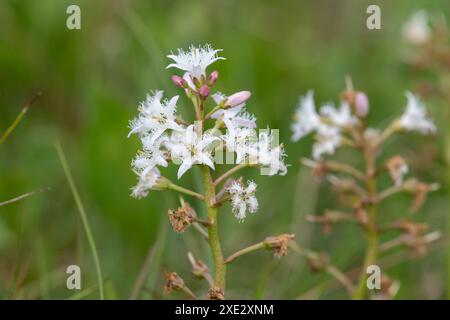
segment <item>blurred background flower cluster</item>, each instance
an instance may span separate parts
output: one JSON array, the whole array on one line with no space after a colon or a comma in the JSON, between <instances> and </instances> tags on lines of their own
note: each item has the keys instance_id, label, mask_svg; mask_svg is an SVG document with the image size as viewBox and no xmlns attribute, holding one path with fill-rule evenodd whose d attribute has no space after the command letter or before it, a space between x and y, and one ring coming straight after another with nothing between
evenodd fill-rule
<instances>
[{"instance_id":1,"label":"blurred background flower cluster","mask_svg":"<svg viewBox=\"0 0 450 320\"><path fill-rule=\"evenodd\" d=\"M403 25L416 10L424 9L450 20L450 1L387 1L326 0L314 1L218 1L142 1L92 1L10 0L0 2L0 127L2 132L9 126L29 98L41 90L43 94L0 149L0 202L33 190L50 186L50 190L0 208L0 299L98 298L95 268L79 215L54 147L55 139L63 145L96 240L104 276L107 298L128 298L146 257L151 257L141 298L172 298L163 294L163 273L173 265L193 289L207 286L189 275L191 267L186 253L190 251L207 263L211 258L205 242L189 232L180 235L169 231L167 210L178 206L177 194L153 192L143 200L130 198L130 189L136 181L129 164L139 145L138 139L127 139L129 119L135 116L138 104L152 88L160 88L172 96L178 92L167 75L168 53L177 48L186 48L191 44L211 43L215 48L222 48L227 61L214 64L220 73L222 89L231 93L245 88L253 92L247 106L257 117L261 127L278 128L288 156L289 170L287 176L261 177L258 170L248 171L244 178L257 182L260 211L240 223L232 216L231 208L222 210L220 231L225 248L240 248L274 233L295 233L297 242L313 250L326 251L337 267L357 266L365 252L358 226L336 225L329 235L322 234L320 225L305 221L306 216L320 212L340 201L328 185L317 180L309 169L300 165L299 158L310 154L312 137L295 144L290 142L292 116L299 97L313 87L317 101L324 101L345 88L344 76L351 75L355 88L366 93L370 102L369 125L386 124L403 111L406 104L404 90L416 91L417 73L407 62L414 49L402 37ZM439 191L432 193L414 218L443 233L442 239L429 248L426 256L419 259L412 256L390 257L388 274L401 282L397 298L445 299L450 288L448 260L449 200L449 170L444 158L448 148L439 132L448 126L448 117L442 117L445 102L437 97L425 101L439 131L436 136L405 135L388 145L386 154L399 153L407 159L412 172L423 181L441 183ZM293 254L279 262L266 252L256 252L231 267L233 276L228 279L229 296L244 298L343 298L346 292L332 284L329 274L311 272L305 260ZM413 201L409 195L397 195L380 209L381 219L389 220L405 215ZM83 290L76 292L66 289L66 267L72 264L81 266ZM368 30L366 8L371 4L379 4L382 14L381 30ZM72 3L81 7L81 30L68 30L66 9ZM201 191L201 177L197 174L183 176L182 183ZM339 160L358 162L355 153L343 150L336 155ZM189 114L189 102L180 98L178 112ZM176 178L176 166L168 171L169 178Z\"/></svg>"}]
</instances>

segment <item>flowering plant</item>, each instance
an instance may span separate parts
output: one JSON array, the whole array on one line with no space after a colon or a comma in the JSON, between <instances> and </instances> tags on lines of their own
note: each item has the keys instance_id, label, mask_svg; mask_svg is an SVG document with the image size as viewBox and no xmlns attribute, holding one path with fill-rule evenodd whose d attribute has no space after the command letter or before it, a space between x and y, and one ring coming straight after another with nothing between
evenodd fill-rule
<instances>
[{"instance_id":1,"label":"flowering plant","mask_svg":"<svg viewBox=\"0 0 450 320\"><path fill-rule=\"evenodd\" d=\"M132 162L133 169L138 176L138 182L132 190L132 196L138 198L146 197L150 190L171 189L193 197L203 202L207 212L207 217L198 217L194 209L181 198L181 207L176 210L169 210L168 216L175 232L184 232L191 224L202 234L209 244L213 258L215 270L214 278L209 273L208 268L205 264L189 255L194 274L207 280L211 286L207 296L212 299L224 299L226 264L243 254L259 248L274 249L277 256L286 255L286 243L294 236L288 235L270 237L270 246L267 239L256 245L243 249L232 255L228 259L224 259L218 231L218 210L225 202L231 202L232 210L237 219L243 221L248 213L255 213L258 209L258 202L255 196L257 185L252 180L245 184L242 178L231 179L242 168L260 168L263 175L285 174L288 170L284 162L285 155L283 146L278 144L276 133L268 130L256 131L256 117L245 111L245 104L252 94L248 91L241 91L228 96L221 93L210 93L220 75L216 70L207 75L207 67L216 61L226 59L218 55L221 50L216 50L208 45L201 47L191 46L188 51L180 50L167 56L174 61L166 67L184 70L183 76L173 75L172 82L181 89L192 104L195 116L195 121L184 120L177 112L179 96L163 99L163 91L153 92L139 105L139 116L130 122L130 135L137 134L142 143L142 148ZM197 192L174 183L162 174L159 168L169 166L169 162L179 166L177 176L178 180L193 167L199 167L203 180L203 193ZM176 273L169 273L167 277L166 290L179 289L183 290L191 296L195 296ZM233 163L232 168L216 178L212 178L217 164L223 165Z\"/></svg>"},{"instance_id":2,"label":"flowering plant","mask_svg":"<svg viewBox=\"0 0 450 320\"><path fill-rule=\"evenodd\" d=\"M424 254L428 242L436 240L440 236L438 232L426 234L427 225L415 222L407 217L381 225L379 209L381 203L394 194L401 192L407 192L415 195L412 210L417 210L423 202L428 192L436 190L439 185L420 182L414 178L404 179L409 169L406 160L398 155L393 156L381 166L378 161L386 141L396 133L411 131L417 131L423 134L435 133L436 127L426 115L425 108L420 99L410 92L406 92L407 104L405 112L393 121L383 130L367 127L366 119L369 109L369 100L363 92L353 90L351 82L348 78L347 90L342 93L340 105L338 109L331 104L324 104L317 113L312 91L301 97L295 116L295 121L292 125L292 140L297 141L310 133L315 133L315 141L313 145L312 159L302 159L303 164L312 168L317 175L325 176L344 201L344 205L351 211L327 210L321 215L307 216L308 220L321 223L325 232L329 231L332 225L341 222L354 222L360 225L366 234L367 246L365 258L356 285L342 272L332 269L330 273L334 274L354 298L359 299L367 297L367 271L377 264L381 253L399 245L405 245L413 249L416 254ZM363 157L364 169L360 170L356 166L326 159L344 145L353 148ZM381 279L382 291L385 296L393 296L396 286L383 272ZM330 270L328 260L316 255L310 255L310 264L317 269ZM380 191L377 187L378 181L386 171L392 179L392 186ZM380 234L393 230L399 231L402 235L385 243L380 243Z\"/></svg>"}]
</instances>

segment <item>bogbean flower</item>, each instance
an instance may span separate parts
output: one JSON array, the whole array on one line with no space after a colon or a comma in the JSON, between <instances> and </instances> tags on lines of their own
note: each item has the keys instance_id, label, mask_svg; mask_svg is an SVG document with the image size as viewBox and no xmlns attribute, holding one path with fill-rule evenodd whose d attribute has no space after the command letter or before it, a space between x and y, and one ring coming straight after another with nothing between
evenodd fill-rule
<instances>
[{"instance_id":1,"label":"bogbean flower","mask_svg":"<svg viewBox=\"0 0 450 320\"><path fill-rule=\"evenodd\" d=\"M143 172L139 175L139 177L137 185L132 188L132 196L139 199L147 196L149 191L150 190L156 188L158 184L158 181L161 177L160 171L156 168L153 168L153 169Z\"/></svg>"},{"instance_id":2,"label":"bogbean flower","mask_svg":"<svg viewBox=\"0 0 450 320\"><path fill-rule=\"evenodd\" d=\"M248 181L246 188L242 183L238 181L234 181L231 186L226 189L231 196L231 200L233 211L235 215L238 220L243 221L246 217L247 212L254 213L258 210L258 202L255 196L257 185L252 181Z\"/></svg>"},{"instance_id":3,"label":"bogbean flower","mask_svg":"<svg viewBox=\"0 0 450 320\"><path fill-rule=\"evenodd\" d=\"M297 141L308 134L316 130L320 125L320 117L317 113L315 109L315 105L313 95L313 91L309 90L305 96L301 97L299 103L298 107L294 116L294 122L291 127L293 132L292 141Z\"/></svg>"},{"instance_id":4,"label":"bogbean flower","mask_svg":"<svg viewBox=\"0 0 450 320\"><path fill-rule=\"evenodd\" d=\"M197 47L191 46L187 52L182 49L178 49L177 55L173 53L167 56L175 62L168 65L167 68L177 68L188 72L191 77L199 79L202 77L206 77L206 68L213 63L218 60L225 60L225 58L218 56L218 52L223 51L219 49L213 49L210 45L206 45L202 47Z\"/></svg>"},{"instance_id":5,"label":"bogbean flower","mask_svg":"<svg viewBox=\"0 0 450 320\"><path fill-rule=\"evenodd\" d=\"M168 100L160 102L163 97L163 91L157 91L152 95L148 95L145 101L140 104L139 109L140 113L138 117L130 122L130 126L131 130L129 136L134 133L145 134L151 137L151 141L152 143L158 138L167 130L180 130L181 128L175 121L176 104L178 100L179 96L176 96Z\"/></svg>"},{"instance_id":6,"label":"bogbean flower","mask_svg":"<svg viewBox=\"0 0 450 320\"><path fill-rule=\"evenodd\" d=\"M415 130L420 132L424 134L436 132L436 128L432 121L427 118L425 108L420 99L412 93L407 91L405 94L407 98L407 104L406 109L400 119L400 125L405 129L411 131Z\"/></svg>"},{"instance_id":7,"label":"bogbean flower","mask_svg":"<svg viewBox=\"0 0 450 320\"><path fill-rule=\"evenodd\" d=\"M355 115L353 116L349 105L347 101L342 101L339 111L333 106L335 105L329 104L325 105L320 108L320 113L323 117L328 118L330 122L334 125L338 127L344 127L353 125L356 121Z\"/></svg>"},{"instance_id":8,"label":"bogbean flower","mask_svg":"<svg viewBox=\"0 0 450 320\"><path fill-rule=\"evenodd\" d=\"M179 139L176 143L171 145L170 148L172 159L181 162L177 175L178 179L195 164L204 164L208 166L212 169L214 169L214 165L212 158L210 145L215 141L219 140L219 138L205 134L201 135L196 131L194 125L190 125L182 132L178 134Z\"/></svg>"}]
</instances>

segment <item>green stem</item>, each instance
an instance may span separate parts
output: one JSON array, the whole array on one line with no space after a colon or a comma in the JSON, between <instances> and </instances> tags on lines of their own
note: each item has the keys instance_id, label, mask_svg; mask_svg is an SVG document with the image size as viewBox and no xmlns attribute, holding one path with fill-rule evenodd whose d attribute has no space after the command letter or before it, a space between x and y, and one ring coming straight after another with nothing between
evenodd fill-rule
<instances>
[{"instance_id":1,"label":"green stem","mask_svg":"<svg viewBox=\"0 0 450 320\"><path fill-rule=\"evenodd\" d=\"M171 182L169 182L168 189L169 189L192 196L200 200L204 200L204 196L196 192L191 190L175 184Z\"/></svg>"},{"instance_id":2,"label":"green stem","mask_svg":"<svg viewBox=\"0 0 450 320\"><path fill-rule=\"evenodd\" d=\"M238 258L238 257L251 252L261 249L265 248L265 244L263 240L262 242L258 243L242 249L236 252L227 258L225 261L227 264L233 261Z\"/></svg>"},{"instance_id":3,"label":"green stem","mask_svg":"<svg viewBox=\"0 0 450 320\"><path fill-rule=\"evenodd\" d=\"M200 166L203 178L203 182L205 190L205 199L204 199L207 211L208 218L211 223L208 227L208 240L211 250L214 262L215 268L215 276L214 285L224 291L225 289L225 284L226 268L224 261L218 233L217 208L213 207L215 199L215 187L214 187L209 167L204 165Z\"/></svg>"},{"instance_id":4,"label":"green stem","mask_svg":"<svg viewBox=\"0 0 450 320\"><path fill-rule=\"evenodd\" d=\"M367 248L363 266L361 270L359 280L356 289L353 294L352 298L360 300L367 298L367 275L366 271L368 266L375 264L377 259L379 248L379 238L377 224L377 204L370 202L367 207L369 220L367 227ZM369 199L374 199L377 194L376 178L374 174L375 172L375 152L370 150L365 150L366 173L367 177L367 191Z\"/></svg>"}]
</instances>

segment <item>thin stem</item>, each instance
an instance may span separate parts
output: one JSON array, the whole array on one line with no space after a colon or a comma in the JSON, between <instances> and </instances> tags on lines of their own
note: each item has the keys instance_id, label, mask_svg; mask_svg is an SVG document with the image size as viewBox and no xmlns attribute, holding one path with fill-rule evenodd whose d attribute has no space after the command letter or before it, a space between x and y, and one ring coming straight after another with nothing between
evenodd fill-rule
<instances>
[{"instance_id":1,"label":"thin stem","mask_svg":"<svg viewBox=\"0 0 450 320\"><path fill-rule=\"evenodd\" d=\"M193 293L191 289L190 289L186 286L182 286L184 287L179 288L187 294L192 298L195 300L197 300L197 296Z\"/></svg>"},{"instance_id":2,"label":"thin stem","mask_svg":"<svg viewBox=\"0 0 450 320\"><path fill-rule=\"evenodd\" d=\"M380 136L380 138L378 142L378 145L380 145L384 142L394 133L398 130L398 120L394 120L387 128L383 130Z\"/></svg>"},{"instance_id":3,"label":"thin stem","mask_svg":"<svg viewBox=\"0 0 450 320\"><path fill-rule=\"evenodd\" d=\"M215 278L214 285L224 291L225 290L226 268L223 257L219 236L218 231L217 210L214 206L215 196L215 188L212 179L211 175L210 168L204 165L200 166L203 178L203 182L205 190L205 197L204 201L207 209L208 218L211 223L208 227L209 244L211 249L215 267Z\"/></svg>"},{"instance_id":4,"label":"thin stem","mask_svg":"<svg viewBox=\"0 0 450 320\"><path fill-rule=\"evenodd\" d=\"M232 175L241 169L246 167L251 165L249 164L244 163L235 166L217 178L213 183L214 187L218 185Z\"/></svg>"},{"instance_id":5,"label":"thin stem","mask_svg":"<svg viewBox=\"0 0 450 320\"><path fill-rule=\"evenodd\" d=\"M191 190L175 184L171 182L169 182L168 189L170 189L186 194L194 197L200 200L204 200L205 199L203 195L194 191Z\"/></svg>"},{"instance_id":6,"label":"thin stem","mask_svg":"<svg viewBox=\"0 0 450 320\"><path fill-rule=\"evenodd\" d=\"M204 120L206 120L210 118L215 112L223 108L222 107L221 105L220 105L215 106L210 112L206 113L208 114L204 117Z\"/></svg>"},{"instance_id":7,"label":"thin stem","mask_svg":"<svg viewBox=\"0 0 450 320\"><path fill-rule=\"evenodd\" d=\"M204 238L206 241L210 241L209 240L208 232L203 228L202 227L199 223L194 222L192 225Z\"/></svg>"},{"instance_id":8,"label":"thin stem","mask_svg":"<svg viewBox=\"0 0 450 320\"><path fill-rule=\"evenodd\" d=\"M79 211L80 215L92 253L97 274L99 290L100 299L104 301L104 296L103 279L101 267L95 242L84 207L75 184L69 167L64 153L60 143L56 141L55 147L68 182Z\"/></svg>"},{"instance_id":9,"label":"thin stem","mask_svg":"<svg viewBox=\"0 0 450 320\"><path fill-rule=\"evenodd\" d=\"M404 190L403 187L404 186L394 186L396 185L389 187L386 189L380 192L376 198L377 201L380 202L387 198L388 197L393 195Z\"/></svg>"},{"instance_id":10,"label":"thin stem","mask_svg":"<svg viewBox=\"0 0 450 320\"><path fill-rule=\"evenodd\" d=\"M234 253L227 258L225 259L224 263L228 264L238 258L238 257L253 251L254 251L265 248L264 247L264 242L260 242L258 243L242 249Z\"/></svg>"},{"instance_id":11,"label":"thin stem","mask_svg":"<svg viewBox=\"0 0 450 320\"><path fill-rule=\"evenodd\" d=\"M325 167L333 171L337 171L346 173L361 181L366 181L366 176L360 171L346 164L335 161L332 161L328 160L324 162Z\"/></svg>"},{"instance_id":12,"label":"thin stem","mask_svg":"<svg viewBox=\"0 0 450 320\"><path fill-rule=\"evenodd\" d=\"M34 103L42 94L43 93L39 92L34 96L30 100L21 111L17 116L13 122L7 129L1 137L0 140L0 145L6 140L11 133L17 126L20 122L23 117L27 112L28 110Z\"/></svg>"},{"instance_id":13,"label":"thin stem","mask_svg":"<svg viewBox=\"0 0 450 320\"><path fill-rule=\"evenodd\" d=\"M379 248L379 238L377 224L377 203L369 202L367 205L368 216L367 233L367 247L363 267L360 272L359 280L355 291L352 296L353 299L363 299L367 296L366 283L367 275L366 271L368 266L375 264L378 254ZM374 199L377 194L377 190L375 172L375 150L367 148L368 143L363 143L364 158L366 165L367 187L367 191L369 199ZM364 135L362 133L362 139L364 139Z\"/></svg>"}]
</instances>

